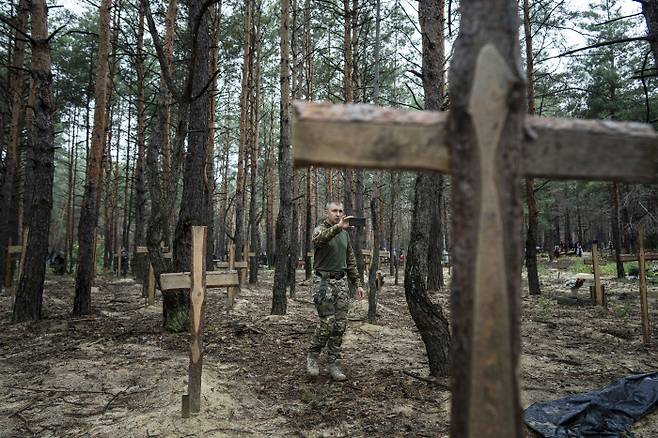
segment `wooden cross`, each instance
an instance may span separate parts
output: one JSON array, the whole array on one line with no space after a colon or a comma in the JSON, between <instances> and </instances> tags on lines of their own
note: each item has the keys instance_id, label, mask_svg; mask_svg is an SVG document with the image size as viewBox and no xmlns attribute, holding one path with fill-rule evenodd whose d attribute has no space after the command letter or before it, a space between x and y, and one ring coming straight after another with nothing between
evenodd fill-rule
<instances>
[{"instance_id":1,"label":"wooden cross","mask_svg":"<svg viewBox=\"0 0 658 438\"><path fill-rule=\"evenodd\" d=\"M18 276L19 280L22 273L26 255L27 241L29 233L29 228L27 227L23 229L22 238L22 245L8 245L6 251L6 260L4 284L6 289L10 291L10 296L15 297L16 289L12 287L13 285L12 264L14 255L20 255L19 262Z\"/></svg>"},{"instance_id":2,"label":"wooden cross","mask_svg":"<svg viewBox=\"0 0 658 438\"><path fill-rule=\"evenodd\" d=\"M206 248L207 226L192 226L192 235L191 272L175 273L164 273L160 275L160 282L163 293L169 290L187 289L190 291L191 317L190 332L191 336L188 387L188 394L182 398L182 412L184 417L192 413L200 412L202 366L203 358L203 334L206 299L206 288L215 288L235 286L239 286L238 272L230 272L214 271L206 272Z\"/></svg>"},{"instance_id":3,"label":"wooden cross","mask_svg":"<svg viewBox=\"0 0 658 438\"><path fill-rule=\"evenodd\" d=\"M475 216L459 226L460 239L454 242L455 283L459 288L458 306L453 307L453 370L457 375L452 376L453 393L452 408L453 436L520 436L521 427L517 367L519 362L518 299L513 293L520 281L520 272L507 260L518 256L519 245L508 245L506 239L515 239L511 225L520 222L508 216L519 207L514 187L500 173L519 174L507 165L517 165L521 176L561 179L615 180L629 182L645 182L654 180L658 135L650 126L638 123L527 117L520 152L501 141L503 128L509 128L509 98L514 76L511 68L492 42L484 42L477 55L472 80L467 122L475 134L461 141L468 154L452 157L447 141L449 113L442 112L411 112L365 105L332 105L325 103L295 102L292 128L295 166L315 166L389 169L428 170L446 173L458 162L454 184L464 184L464 191L475 190L467 200L453 195L453 202L462 211L472 211ZM459 117L465 118L463 105L459 107ZM470 41L478 39L469 34Z\"/></svg>"},{"instance_id":4,"label":"wooden cross","mask_svg":"<svg viewBox=\"0 0 658 438\"><path fill-rule=\"evenodd\" d=\"M156 285L154 269L153 264L149 261L149 269L147 279L147 288L146 307L150 306L155 304L155 293ZM137 246L136 249L136 255L147 255L148 257L149 252L147 246ZM163 254L164 259L172 259L173 255L166 247L162 246Z\"/></svg>"},{"instance_id":5,"label":"wooden cross","mask_svg":"<svg viewBox=\"0 0 658 438\"><path fill-rule=\"evenodd\" d=\"M372 250L364 249L363 248L362 253L362 254L364 258L364 270L365 272L369 272L369 268L372 258ZM379 255L379 259L386 259L390 257L390 255L389 251L380 250Z\"/></svg>"},{"instance_id":6,"label":"wooden cross","mask_svg":"<svg viewBox=\"0 0 658 438\"><path fill-rule=\"evenodd\" d=\"M235 245L233 244L229 245L229 261L225 262L219 262L215 265L220 268L237 269L239 273L240 283L240 287L243 287L246 283L248 275L249 270L249 266L248 257L252 257L255 256L255 253L249 251L246 242L243 246L242 257L242 261L235 261Z\"/></svg>"}]
</instances>

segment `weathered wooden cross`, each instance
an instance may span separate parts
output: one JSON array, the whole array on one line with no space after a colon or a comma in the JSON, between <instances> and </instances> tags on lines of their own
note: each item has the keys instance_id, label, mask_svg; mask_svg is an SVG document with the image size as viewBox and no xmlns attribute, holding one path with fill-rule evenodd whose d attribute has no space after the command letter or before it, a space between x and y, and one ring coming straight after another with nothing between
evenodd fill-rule
<instances>
[{"instance_id":1,"label":"weathered wooden cross","mask_svg":"<svg viewBox=\"0 0 658 438\"><path fill-rule=\"evenodd\" d=\"M5 260L6 260L4 285L7 291L14 297L17 289L13 287L13 275L12 268L13 258L19 255L19 267L17 276L19 280L22 273L26 255L27 241L29 233L29 228L27 227L23 230L22 237L22 245L7 245L6 254Z\"/></svg>"},{"instance_id":2,"label":"weathered wooden cross","mask_svg":"<svg viewBox=\"0 0 658 438\"><path fill-rule=\"evenodd\" d=\"M534 117L526 117L522 142L505 142L506 137L520 139L521 129L513 117L523 110L511 105L512 95L518 96L520 79L513 60L506 60L502 54L514 53L510 41L496 41L500 22L492 23L486 20L501 20L502 1L486 1L463 9L471 22L460 43L459 72L451 85L451 114L438 112L411 112L365 105L332 105L324 103L294 102L293 139L295 166L308 166L426 170L453 174L453 211L460 212L453 217L454 245L452 387L452 435L462 437L521 437L521 422L518 377L520 341L518 328L520 268L517 260L521 251L518 216L521 212L515 176L641 182L655 179L658 136L650 126L644 124ZM516 14L515 2L505 2L506 15ZM509 33L514 36L514 19L510 17ZM477 53L464 53L464 47L473 47ZM460 152L452 155L447 141ZM456 133L460 138L447 138L447 132ZM466 63L474 69L464 72ZM463 98L465 82L468 96Z\"/></svg>"},{"instance_id":3,"label":"weathered wooden cross","mask_svg":"<svg viewBox=\"0 0 658 438\"><path fill-rule=\"evenodd\" d=\"M243 244L242 257L242 261L235 261L235 255L236 249L234 244L229 245L229 261L222 262L222 261L216 263L216 266L220 268L236 269L239 273L241 287L245 285L249 274L249 257L255 257L255 252L249 252L247 243Z\"/></svg>"},{"instance_id":4,"label":"weathered wooden cross","mask_svg":"<svg viewBox=\"0 0 658 438\"><path fill-rule=\"evenodd\" d=\"M188 385L188 394L182 397L182 411L184 418L190 414L200 412L202 364L203 360L203 334L206 299L206 288L218 288L239 286L238 272L214 271L206 272L206 248L207 226L192 226L192 235L191 272L175 273L164 273L160 275L160 283L163 294L170 290L188 289L190 293L191 313L191 323L190 328L191 340Z\"/></svg>"},{"instance_id":5,"label":"weathered wooden cross","mask_svg":"<svg viewBox=\"0 0 658 438\"><path fill-rule=\"evenodd\" d=\"M148 273L146 281L146 287L147 291L146 298L146 307L150 306L155 304L155 293L156 285L154 269L153 264L148 260L149 266ZM148 258L149 252L147 246L137 246L136 249L136 255L141 256L145 256ZM163 258L168 259L172 259L173 255L166 247L162 246L163 254Z\"/></svg>"}]
</instances>

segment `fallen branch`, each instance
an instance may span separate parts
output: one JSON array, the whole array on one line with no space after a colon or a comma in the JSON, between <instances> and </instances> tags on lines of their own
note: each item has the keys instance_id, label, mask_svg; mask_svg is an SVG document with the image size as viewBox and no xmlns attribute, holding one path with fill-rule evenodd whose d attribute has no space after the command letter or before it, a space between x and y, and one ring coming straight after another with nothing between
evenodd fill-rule
<instances>
[{"instance_id":1,"label":"fallen branch","mask_svg":"<svg viewBox=\"0 0 658 438\"><path fill-rule=\"evenodd\" d=\"M4 387L8 388L39 392L67 393L80 393L99 394L114 395L113 393L105 391L81 390L68 389L60 388L42 388L26 387L18 386L4 385Z\"/></svg>"},{"instance_id":2,"label":"fallen branch","mask_svg":"<svg viewBox=\"0 0 658 438\"><path fill-rule=\"evenodd\" d=\"M417 374L407 369L404 369L403 372L406 375L411 377L436 386L446 390L450 390L449 386L445 383L434 377L424 377Z\"/></svg>"}]
</instances>

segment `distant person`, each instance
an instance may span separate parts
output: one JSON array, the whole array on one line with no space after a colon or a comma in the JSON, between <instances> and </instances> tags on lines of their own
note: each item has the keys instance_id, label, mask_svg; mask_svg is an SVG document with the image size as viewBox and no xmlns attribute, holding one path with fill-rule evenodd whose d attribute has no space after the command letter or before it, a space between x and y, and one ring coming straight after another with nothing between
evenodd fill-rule
<instances>
[{"instance_id":1,"label":"distant person","mask_svg":"<svg viewBox=\"0 0 658 438\"><path fill-rule=\"evenodd\" d=\"M121 252L121 276L126 277L128 272L129 264L129 253L127 249L123 248Z\"/></svg>"},{"instance_id":2,"label":"distant person","mask_svg":"<svg viewBox=\"0 0 658 438\"><path fill-rule=\"evenodd\" d=\"M54 274L59 275L64 275L66 272L66 263L64 258L62 254L61 253L57 253L56 255L51 258L51 264Z\"/></svg>"},{"instance_id":3,"label":"distant person","mask_svg":"<svg viewBox=\"0 0 658 438\"><path fill-rule=\"evenodd\" d=\"M356 289L355 298L362 299L364 295L357 269L356 260L347 230L350 226L348 220L352 216L345 216L342 202L332 201L326 204L325 221L314 230L312 238L314 249L314 265L316 280L313 284L314 301L320 321L316 328L307 357L307 374L316 378L319 374L318 357L325 345L328 361L328 369L333 380L342 381L348 379L340 367L342 338L346 329L348 312L351 298L347 282L348 278Z\"/></svg>"},{"instance_id":4,"label":"distant person","mask_svg":"<svg viewBox=\"0 0 658 438\"><path fill-rule=\"evenodd\" d=\"M578 257L582 257L583 251L581 243L578 241L575 246L575 255Z\"/></svg>"}]
</instances>

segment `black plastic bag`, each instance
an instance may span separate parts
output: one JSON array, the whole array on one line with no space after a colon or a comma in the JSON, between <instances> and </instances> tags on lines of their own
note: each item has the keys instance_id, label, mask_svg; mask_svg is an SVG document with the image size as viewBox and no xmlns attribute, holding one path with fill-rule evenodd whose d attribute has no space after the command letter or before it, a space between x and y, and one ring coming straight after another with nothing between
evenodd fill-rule
<instances>
[{"instance_id":1,"label":"black plastic bag","mask_svg":"<svg viewBox=\"0 0 658 438\"><path fill-rule=\"evenodd\" d=\"M628 429L635 421L654 410L658 404L658 373L649 373L628 376L619 380L600 390L582 394L578 394L554 401L536 403L524 410L524 420L527 425L545 438L588 437L632 437Z\"/></svg>"}]
</instances>

